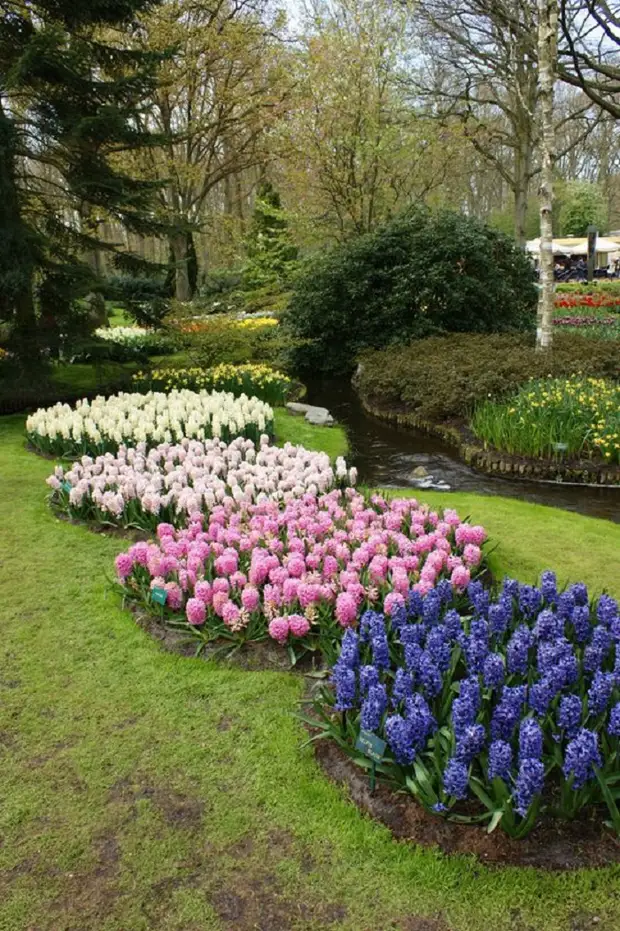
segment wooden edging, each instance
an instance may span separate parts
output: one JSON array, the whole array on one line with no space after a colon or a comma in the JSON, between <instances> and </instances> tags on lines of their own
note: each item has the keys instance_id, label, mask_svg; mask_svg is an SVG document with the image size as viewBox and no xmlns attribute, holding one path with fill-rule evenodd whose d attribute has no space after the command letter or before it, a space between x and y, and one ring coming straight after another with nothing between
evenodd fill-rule
<instances>
[{"instance_id":1,"label":"wooden edging","mask_svg":"<svg viewBox=\"0 0 620 931\"><path fill-rule=\"evenodd\" d=\"M616 488L620 488L620 469L613 467L606 469L589 467L587 463L572 464L540 459L514 459L495 450L487 449L466 438L458 427L430 422L410 412L399 412L375 406L360 394L361 404L365 411L373 416L405 428L414 428L439 438L457 449L458 456L474 469L492 475L559 484Z\"/></svg>"}]
</instances>

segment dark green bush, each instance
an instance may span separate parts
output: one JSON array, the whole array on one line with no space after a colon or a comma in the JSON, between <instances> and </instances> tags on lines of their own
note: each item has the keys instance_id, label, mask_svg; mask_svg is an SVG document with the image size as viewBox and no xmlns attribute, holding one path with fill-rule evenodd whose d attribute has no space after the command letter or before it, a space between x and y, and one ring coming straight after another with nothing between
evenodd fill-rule
<instances>
[{"instance_id":1,"label":"dark green bush","mask_svg":"<svg viewBox=\"0 0 620 931\"><path fill-rule=\"evenodd\" d=\"M433 212L419 207L394 220L375 232L353 239L309 259L295 282L286 323L295 337L311 341L294 355L295 366L303 371L341 372L353 369L357 353L367 348L377 348L445 332L499 332L532 328L537 297L530 261L508 236L473 219L449 211Z\"/></svg>"},{"instance_id":2,"label":"dark green bush","mask_svg":"<svg viewBox=\"0 0 620 931\"><path fill-rule=\"evenodd\" d=\"M105 279L104 294L106 299L122 305L138 325L148 327L159 327L169 308L165 282L162 278L142 276L119 275Z\"/></svg>"},{"instance_id":3,"label":"dark green bush","mask_svg":"<svg viewBox=\"0 0 620 931\"><path fill-rule=\"evenodd\" d=\"M435 422L464 417L470 413L476 401L490 397L500 397L512 392L531 377L559 376L577 373L617 378L620 373L620 347L617 343L595 340L582 336L562 333L554 335L554 344L552 353L536 353L532 338L523 335L501 334L482 335L460 334L415 341L404 347L365 352L360 358L360 370L356 377L356 386L362 395L381 406L411 411L423 418Z\"/></svg>"}]
</instances>

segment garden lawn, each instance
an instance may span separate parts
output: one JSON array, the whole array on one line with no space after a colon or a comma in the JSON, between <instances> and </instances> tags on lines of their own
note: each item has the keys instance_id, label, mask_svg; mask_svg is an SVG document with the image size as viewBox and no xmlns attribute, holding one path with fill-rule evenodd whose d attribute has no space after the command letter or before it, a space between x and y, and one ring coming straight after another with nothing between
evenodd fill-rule
<instances>
[{"instance_id":1,"label":"garden lawn","mask_svg":"<svg viewBox=\"0 0 620 931\"><path fill-rule=\"evenodd\" d=\"M561 875L525 870L490 870L465 857L452 858L392 841L388 831L367 819L319 772L294 713L304 685L295 675L249 672L166 654L132 620L106 590L105 576L125 542L55 520L45 505L45 480L51 464L24 450L21 417L0 420L0 800L0 930L5 931L176 931L338 929L345 931L565 931L590 928L595 916L602 931L620 927L619 867ZM547 565L597 586L617 580L620 527L503 499L456 495L445 500L470 513L502 541L492 560L496 572L517 571L526 578ZM442 496L423 494L435 503Z\"/></svg>"}]
</instances>

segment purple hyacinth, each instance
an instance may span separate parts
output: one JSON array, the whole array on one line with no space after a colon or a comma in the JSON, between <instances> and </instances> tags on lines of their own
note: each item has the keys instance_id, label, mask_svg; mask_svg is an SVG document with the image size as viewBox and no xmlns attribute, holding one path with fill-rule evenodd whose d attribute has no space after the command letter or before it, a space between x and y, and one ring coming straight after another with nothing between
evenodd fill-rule
<instances>
[{"instance_id":1,"label":"purple hyacinth","mask_svg":"<svg viewBox=\"0 0 620 931\"><path fill-rule=\"evenodd\" d=\"M479 711L481 703L481 693L479 680L477 676L469 676L468 678L461 680L460 687L460 698L469 701L477 713Z\"/></svg>"},{"instance_id":2,"label":"purple hyacinth","mask_svg":"<svg viewBox=\"0 0 620 931\"><path fill-rule=\"evenodd\" d=\"M427 651L423 651L420 660L418 672L421 684L425 691L431 698L440 693L443 686L443 679L440 670Z\"/></svg>"},{"instance_id":3,"label":"purple hyacinth","mask_svg":"<svg viewBox=\"0 0 620 931\"><path fill-rule=\"evenodd\" d=\"M524 625L520 625L514 632L507 646L506 652L508 673L513 674L518 673L523 674L527 673L529 665L529 650L532 645L533 638L530 629Z\"/></svg>"},{"instance_id":4,"label":"purple hyacinth","mask_svg":"<svg viewBox=\"0 0 620 931\"><path fill-rule=\"evenodd\" d=\"M454 591L452 585L448 579L441 579L436 586L436 591L443 605L451 603L454 597Z\"/></svg>"},{"instance_id":5,"label":"purple hyacinth","mask_svg":"<svg viewBox=\"0 0 620 931\"><path fill-rule=\"evenodd\" d=\"M519 584L518 580L506 577L503 579L501 595L511 600L517 599L519 594Z\"/></svg>"},{"instance_id":6,"label":"purple hyacinth","mask_svg":"<svg viewBox=\"0 0 620 931\"><path fill-rule=\"evenodd\" d=\"M360 667L359 673L360 675L360 689L363 695L367 695L369 688L379 685L379 677L378 670L373 665L365 665Z\"/></svg>"},{"instance_id":7,"label":"purple hyacinth","mask_svg":"<svg viewBox=\"0 0 620 931\"><path fill-rule=\"evenodd\" d=\"M590 639L592 632L592 627L590 619L590 613L587 606L576 605L572 610L570 616L570 620L574 629L576 639L578 643L585 643Z\"/></svg>"},{"instance_id":8,"label":"purple hyacinth","mask_svg":"<svg viewBox=\"0 0 620 931\"><path fill-rule=\"evenodd\" d=\"M587 586L583 583L576 583L570 586L569 591L573 595L576 605L588 605L588 595Z\"/></svg>"},{"instance_id":9,"label":"purple hyacinth","mask_svg":"<svg viewBox=\"0 0 620 931\"><path fill-rule=\"evenodd\" d=\"M405 765L410 764L414 761L417 751L413 741L413 730L411 722L400 715L396 714L389 716L386 720L384 729L388 744L397 762Z\"/></svg>"},{"instance_id":10,"label":"purple hyacinth","mask_svg":"<svg viewBox=\"0 0 620 931\"><path fill-rule=\"evenodd\" d=\"M387 706L387 696L385 686L381 683L369 688L367 696L362 704L361 715L361 728L371 731L375 731L379 728L382 718Z\"/></svg>"},{"instance_id":11,"label":"purple hyacinth","mask_svg":"<svg viewBox=\"0 0 620 931\"><path fill-rule=\"evenodd\" d=\"M445 792L450 796L453 796L458 799L463 799L467 797L469 776L468 775L468 767L461 761L454 759L450 759L447 764L443 776L443 783Z\"/></svg>"},{"instance_id":12,"label":"purple hyacinth","mask_svg":"<svg viewBox=\"0 0 620 931\"><path fill-rule=\"evenodd\" d=\"M471 726L475 723L476 713L476 708L468 698L459 697L454 699L451 710L452 723L454 732L457 737L467 728Z\"/></svg>"},{"instance_id":13,"label":"purple hyacinth","mask_svg":"<svg viewBox=\"0 0 620 931\"><path fill-rule=\"evenodd\" d=\"M360 619L360 634L359 632L360 641L365 642L370 642L374 629L384 627L384 619L382 614L371 610L367 610L362 615Z\"/></svg>"},{"instance_id":14,"label":"purple hyacinth","mask_svg":"<svg viewBox=\"0 0 620 931\"><path fill-rule=\"evenodd\" d=\"M510 744L503 740L497 740L492 742L489 748L488 767L488 778L491 780L498 777L507 782L510 778L513 759L513 752Z\"/></svg>"},{"instance_id":15,"label":"purple hyacinth","mask_svg":"<svg viewBox=\"0 0 620 931\"><path fill-rule=\"evenodd\" d=\"M494 710L491 720L491 735L493 740L499 739L510 740L521 714L527 691L525 686L509 687L504 685L501 695L500 700Z\"/></svg>"},{"instance_id":16,"label":"purple hyacinth","mask_svg":"<svg viewBox=\"0 0 620 931\"><path fill-rule=\"evenodd\" d=\"M614 686L614 676L609 673L604 673L597 670L588 691L588 708L590 715L596 716L603 713L607 708L609 704Z\"/></svg>"},{"instance_id":17,"label":"purple hyacinth","mask_svg":"<svg viewBox=\"0 0 620 931\"><path fill-rule=\"evenodd\" d=\"M563 771L566 778L573 777L573 788L578 789L595 776L593 766L601 767L601 758L598 746L598 737L596 733L583 727L568 744L565 753Z\"/></svg>"},{"instance_id":18,"label":"purple hyacinth","mask_svg":"<svg viewBox=\"0 0 620 931\"><path fill-rule=\"evenodd\" d=\"M483 750L486 743L486 732L485 727L481 724L475 724L465 728L459 735L457 739L455 757L460 761L468 764Z\"/></svg>"},{"instance_id":19,"label":"purple hyacinth","mask_svg":"<svg viewBox=\"0 0 620 931\"><path fill-rule=\"evenodd\" d=\"M391 627L394 631L398 631L401 627L407 623L407 615L405 606L401 603L397 603L392 606L390 618Z\"/></svg>"},{"instance_id":20,"label":"purple hyacinth","mask_svg":"<svg viewBox=\"0 0 620 931\"><path fill-rule=\"evenodd\" d=\"M490 598L489 594L485 589L482 583L478 580L471 581L467 588L467 593L476 615L480 617L486 616L490 602Z\"/></svg>"},{"instance_id":21,"label":"purple hyacinth","mask_svg":"<svg viewBox=\"0 0 620 931\"><path fill-rule=\"evenodd\" d=\"M539 641L553 641L562 636L563 632L564 622L560 619L550 610L547 609L539 612L534 629L534 634Z\"/></svg>"},{"instance_id":22,"label":"purple hyacinth","mask_svg":"<svg viewBox=\"0 0 620 931\"><path fill-rule=\"evenodd\" d=\"M615 704L610 713L607 730L609 734L616 737L620 737L620 702Z\"/></svg>"},{"instance_id":23,"label":"purple hyacinth","mask_svg":"<svg viewBox=\"0 0 620 931\"><path fill-rule=\"evenodd\" d=\"M618 604L615 599L605 594L600 596L598 604L597 604L596 615L600 623L608 627L611 625L614 620L618 618L619 611L618 608Z\"/></svg>"},{"instance_id":24,"label":"purple hyacinth","mask_svg":"<svg viewBox=\"0 0 620 931\"><path fill-rule=\"evenodd\" d=\"M557 615L565 621L571 618L575 605L574 596L569 592L563 592L558 596L556 610Z\"/></svg>"},{"instance_id":25,"label":"purple hyacinth","mask_svg":"<svg viewBox=\"0 0 620 931\"><path fill-rule=\"evenodd\" d=\"M514 800L515 798L515 809L521 816L525 817L535 797L541 793L544 785L544 766L539 760L527 758L520 763L516 782Z\"/></svg>"},{"instance_id":26,"label":"purple hyacinth","mask_svg":"<svg viewBox=\"0 0 620 931\"><path fill-rule=\"evenodd\" d=\"M544 599L549 604L553 604L557 598L557 579L555 573L550 570L545 570L541 575L540 589Z\"/></svg>"},{"instance_id":27,"label":"purple hyacinth","mask_svg":"<svg viewBox=\"0 0 620 931\"><path fill-rule=\"evenodd\" d=\"M344 711L352 709L355 705L356 699L356 675L354 671L348 667L336 664L333 669L331 676L336 692L336 702L334 707L336 711Z\"/></svg>"},{"instance_id":28,"label":"purple hyacinth","mask_svg":"<svg viewBox=\"0 0 620 931\"><path fill-rule=\"evenodd\" d=\"M404 650L404 654L405 664L408 670L413 674L417 674L419 670L423 651L422 647L416 643L406 643Z\"/></svg>"},{"instance_id":29,"label":"purple hyacinth","mask_svg":"<svg viewBox=\"0 0 620 931\"><path fill-rule=\"evenodd\" d=\"M519 586L518 602L521 612L528 618L533 618L538 612L542 605L542 596L539 590L535 587L524 584Z\"/></svg>"},{"instance_id":30,"label":"purple hyacinth","mask_svg":"<svg viewBox=\"0 0 620 931\"><path fill-rule=\"evenodd\" d=\"M495 640L501 640L507 630L511 617L511 612L505 602L500 602L495 604L490 605L488 613L489 624L491 633Z\"/></svg>"},{"instance_id":31,"label":"purple hyacinth","mask_svg":"<svg viewBox=\"0 0 620 931\"><path fill-rule=\"evenodd\" d=\"M485 660L489 652L488 644L485 639L472 635L465 637L463 646L467 668L470 674L478 674L482 672Z\"/></svg>"},{"instance_id":32,"label":"purple hyacinth","mask_svg":"<svg viewBox=\"0 0 620 931\"><path fill-rule=\"evenodd\" d=\"M559 705L557 716L558 726L568 734L569 738L575 735L581 723L582 709L582 701L577 695L567 695L562 698Z\"/></svg>"},{"instance_id":33,"label":"purple hyacinth","mask_svg":"<svg viewBox=\"0 0 620 931\"><path fill-rule=\"evenodd\" d=\"M428 627L432 626L438 623L439 618L442 605L441 600L435 589L431 589L423 598L423 606L422 615L424 623Z\"/></svg>"},{"instance_id":34,"label":"purple hyacinth","mask_svg":"<svg viewBox=\"0 0 620 931\"><path fill-rule=\"evenodd\" d=\"M543 750L543 732L538 722L531 718L526 718L522 720L519 731L519 761L521 762L526 759L541 759Z\"/></svg>"},{"instance_id":35,"label":"purple hyacinth","mask_svg":"<svg viewBox=\"0 0 620 931\"><path fill-rule=\"evenodd\" d=\"M423 608L423 600L422 595L418 592L411 589L407 597L407 610L408 616L412 619L419 618L422 616Z\"/></svg>"},{"instance_id":36,"label":"purple hyacinth","mask_svg":"<svg viewBox=\"0 0 620 931\"><path fill-rule=\"evenodd\" d=\"M483 672L483 679L484 683L487 688L496 688L503 685L505 676L505 669L502 656L498 653L490 653L484 661Z\"/></svg>"},{"instance_id":37,"label":"purple hyacinth","mask_svg":"<svg viewBox=\"0 0 620 931\"><path fill-rule=\"evenodd\" d=\"M356 668L359 664L359 639L357 633L351 628L347 628L344 633L341 643L340 654L338 662L350 668Z\"/></svg>"},{"instance_id":38,"label":"purple hyacinth","mask_svg":"<svg viewBox=\"0 0 620 931\"><path fill-rule=\"evenodd\" d=\"M429 736L435 732L437 728L437 723L424 697L420 693L416 693L405 701L406 719L411 722L413 739L415 745L419 750L424 746Z\"/></svg>"},{"instance_id":39,"label":"purple hyacinth","mask_svg":"<svg viewBox=\"0 0 620 931\"><path fill-rule=\"evenodd\" d=\"M557 684L551 676L545 676L531 686L529 692L529 705L536 713L542 716L546 714L550 704L557 693Z\"/></svg>"},{"instance_id":40,"label":"purple hyacinth","mask_svg":"<svg viewBox=\"0 0 620 931\"><path fill-rule=\"evenodd\" d=\"M443 625L439 625L430 629L426 639L425 648L440 670L444 672L448 670L450 666L452 654L452 649L447 640L447 631Z\"/></svg>"},{"instance_id":41,"label":"purple hyacinth","mask_svg":"<svg viewBox=\"0 0 620 931\"><path fill-rule=\"evenodd\" d=\"M390 665L389 646L385 631L379 631L377 628L374 632L370 642L372 652L373 664L379 669L389 669Z\"/></svg>"},{"instance_id":42,"label":"purple hyacinth","mask_svg":"<svg viewBox=\"0 0 620 931\"><path fill-rule=\"evenodd\" d=\"M444 614L443 625L445 627L449 640L454 641L463 631L462 619L457 610L451 609Z\"/></svg>"},{"instance_id":43,"label":"purple hyacinth","mask_svg":"<svg viewBox=\"0 0 620 931\"><path fill-rule=\"evenodd\" d=\"M413 678L410 672L400 667L396 673L394 683L392 690L392 703L395 707L401 702L412 695L413 691Z\"/></svg>"},{"instance_id":44,"label":"purple hyacinth","mask_svg":"<svg viewBox=\"0 0 620 931\"><path fill-rule=\"evenodd\" d=\"M404 645L407 644L416 644L422 646L425 640L427 631L423 624L408 624L401 627L398 634L400 642Z\"/></svg>"}]
</instances>

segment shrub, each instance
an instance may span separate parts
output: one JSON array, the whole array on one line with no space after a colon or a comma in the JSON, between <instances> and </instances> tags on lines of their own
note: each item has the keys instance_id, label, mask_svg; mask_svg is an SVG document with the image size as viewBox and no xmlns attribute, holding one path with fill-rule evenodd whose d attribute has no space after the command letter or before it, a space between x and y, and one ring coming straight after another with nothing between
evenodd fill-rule
<instances>
[{"instance_id":1,"label":"shrub","mask_svg":"<svg viewBox=\"0 0 620 931\"><path fill-rule=\"evenodd\" d=\"M608 463L620 463L620 385L601 379L577 377L567 379L550 379L529 382L522 387L517 394L505 401L483 401L476 406L471 424L474 433L486 443L512 454L551 458L560 454L569 456L573 455L600 456Z\"/></svg>"},{"instance_id":2,"label":"shrub","mask_svg":"<svg viewBox=\"0 0 620 931\"><path fill-rule=\"evenodd\" d=\"M576 584L560 595L553 572L545 572L539 589L507 579L493 602L480 583L470 583L466 596L442 582L424 597L413 591L405 603L392 608L390 617L371 610L362 616L359 631L348 630L343 637L339 658L332 670L333 691L325 689L317 703L324 735L334 738L353 759L368 768L371 762L356 747L361 731L373 733L387 744L377 768L380 775L413 795L430 812L462 822L486 822L490 831L499 825L514 837L527 835L545 809L567 820L601 805L620 834L620 817L616 804L620 782L617 763L620 746L620 669L616 648L620 635L620 619L616 602L605 594L589 605L586 585Z\"/></svg>"},{"instance_id":3,"label":"shrub","mask_svg":"<svg viewBox=\"0 0 620 931\"><path fill-rule=\"evenodd\" d=\"M255 504L237 503L230 496L206 515L191 513L188 527L177 531L167 523L158 525L159 545L137 544L115 561L124 595L152 609L154 589L163 590L163 621L194 631L204 641L222 637L238 642L271 638L293 650L319 649L330 659L345 627L356 624L361 610L403 602L403 594L415 579L415 590L428 591L441 578L449 590L466 585L471 575L481 571L483 528L462 524L456 512L446 512L445 518L412 499L383 500L379 495L367 500L352 488L320 495L316 486L301 497L292 497L283 505L274 500ZM347 480L346 464L337 462L336 474Z\"/></svg>"},{"instance_id":4,"label":"shrub","mask_svg":"<svg viewBox=\"0 0 620 931\"><path fill-rule=\"evenodd\" d=\"M176 320L169 319L170 328L178 335L188 352L193 366L203 368L211 368L219 364L226 363L230 364L263 363L277 367L281 367L292 344L289 334L277 325L278 321L271 317L262 317L240 320L224 315L216 315L203 319L180 318Z\"/></svg>"},{"instance_id":5,"label":"shrub","mask_svg":"<svg viewBox=\"0 0 620 931\"><path fill-rule=\"evenodd\" d=\"M169 391L173 389L186 388L194 391L205 390L227 391L237 397L243 394L261 399L273 405L283 405L294 389L294 383L284 374L268 366L252 364L238 365L222 364L211 369L191 368L157 368L145 373L141 372L135 373L131 381L137 390Z\"/></svg>"},{"instance_id":6,"label":"shrub","mask_svg":"<svg viewBox=\"0 0 620 931\"><path fill-rule=\"evenodd\" d=\"M436 213L420 208L397 218L375 232L351 240L309 259L295 282L286 323L295 337L309 342L294 352L295 365L302 371L336 372L351 371L359 351L444 332L495 332L533 327L536 295L530 261L507 236L471 218L446 211Z\"/></svg>"},{"instance_id":7,"label":"shrub","mask_svg":"<svg viewBox=\"0 0 620 931\"><path fill-rule=\"evenodd\" d=\"M169 309L169 303L165 280L158 277L119 275L106 279L104 290L106 299L122 305L138 325L146 327L158 327Z\"/></svg>"},{"instance_id":8,"label":"shrub","mask_svg":"<svg viewBox=\"0 0 620 931\"><path fill-rule=\"evenodd\" d=\"M178 442L185 438L203 439L213 437L227 441L237 436L258 440L262 433L273 431L273 410L265 403L255 398L234 398L231 394L181 391L165 394L151 392L147 394L123 393L106 398L98 396L94 401L80 400L73 409L66 404L59 404L47 409L40 409L26 420L26 433L31 446L42 452L67 457L116 452L121 445L144 444L144 449L166 442Z\"/></svg>"},{"instance_id":9,"label":"shrub","mask_svg":"<svg viewBox=\"0 0 620 931\"><path fill-rule=\"evenodd\" d=\"M389 408L410 410L424 419L436 422L453 418L463 418L471 413L476 402L489 397L496 398L513 392L532 377L566 376L581 372L584 376L598 376L616 378L620 369L620 347L614 341L596 341L579 335L555 333L552 353L536 352L531 339L517 335L452 335L413 342L405 347L365 353L361 358L361 369L356 378L356 384L363 396Z\"/></svg>"}]
</instances>

